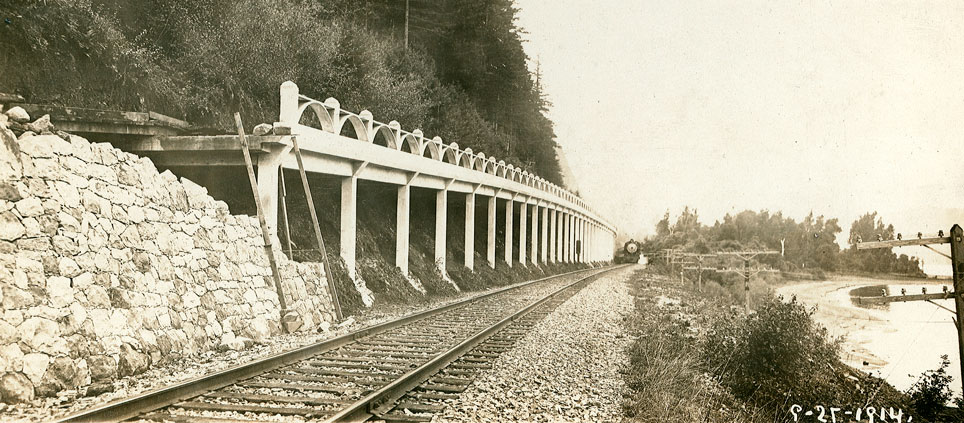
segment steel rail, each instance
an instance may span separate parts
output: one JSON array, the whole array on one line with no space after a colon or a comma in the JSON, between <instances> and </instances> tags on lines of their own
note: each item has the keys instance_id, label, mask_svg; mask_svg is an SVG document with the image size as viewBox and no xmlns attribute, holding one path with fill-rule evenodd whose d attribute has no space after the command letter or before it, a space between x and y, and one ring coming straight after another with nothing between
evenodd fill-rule
<instances>
[{"instance_id":1,"label":"steel rail","mask_svg":"<svg viewBox=\"0 0 964 423\"><path fill-rule=\"evenodd\" d=\"M185 381L100 405L56 419L54 423L83 422L118 422L230 385L240 380L244 380L300 361L315 355L335 349L366 337L380 333L460 307L472 302L525 287L533 284L582 272L591 272L600 268L590 268L567 272L509 286L427 310L410 314L397 319L363 328L340 336L292 350L279 353ZM613 265L593 274L598 274L614 269Z\"/></svg>"},{"instance_id":2,"label":"steel rail","mask_svg":"<svg viewBox=\"0 0 964 423\"><path fill-rule=\"evenodd\" d=\"M558 289L483 330L436 357L363 398L349 405L334 415L325 420L326 423L345 422L363 422L374 416L385 413L391 409L396 401L467 352L516 320L556 296L581 284L586 284L591 279L611 271L628 266L628 265L613 266L587 276Z\"/></svg>"}]
</instances>

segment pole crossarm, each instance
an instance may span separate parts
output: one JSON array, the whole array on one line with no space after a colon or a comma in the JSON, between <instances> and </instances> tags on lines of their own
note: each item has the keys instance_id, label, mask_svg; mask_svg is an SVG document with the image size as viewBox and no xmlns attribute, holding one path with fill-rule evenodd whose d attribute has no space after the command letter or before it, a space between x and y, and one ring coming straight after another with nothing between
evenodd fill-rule
<instances>
[{"instance_id":1,"label":"pole crossarm","mask_svg":"<svg viewBox=\"0 0 964 423\"><path fill-rule=\"evenodd\" d=\"M752 250L750 251L743 251L721 252L717 252L716 255L721 256L734 256L744 260L751 260L757 256L764 255L773 255L780 254L780 251L766 250Z\"/></svg>"},{"instance_id":2,"label":"pole crossarm","mask_svg":"<svg viewBox=\"0 0 964 423\"><path fill-rule=\"evenodd\" d=\"M925 301L948 299L953 299L960 295L955 292L943 292L939 293L888 296L853 297L851 298L858 304L882 304L896 302Z\"/></svg>"},{"instance_id":3,"label":"pole crossarm","mask_svg":"<svg viewBox=\"0 0 964 423\"><path fill-rule=\"evenodd\" d=\"M857 250L872 249L891 248L895 247L928 245L939 244L947 244L951 242L950 237L934 237L930 238L921 238L897 240L889 240L866 242L860 242L856 243Z\"/></svg>"}]
</instances>

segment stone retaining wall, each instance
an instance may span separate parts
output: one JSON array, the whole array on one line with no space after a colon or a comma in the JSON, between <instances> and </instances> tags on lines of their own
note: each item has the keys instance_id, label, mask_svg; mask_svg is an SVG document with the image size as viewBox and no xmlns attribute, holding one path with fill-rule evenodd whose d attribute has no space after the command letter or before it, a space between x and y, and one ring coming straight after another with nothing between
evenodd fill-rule
<instances>
[{"instance_id":1,"label":"stone retaining wall","mask_svg":"<svg viewBox=\"0 0 964 423\"><path fill-rule=\"evenodd\" d=\"M198 352L218 348L238 348L281 332L279 305L256 217L230 215L225 203L212 199L204 188L167 172L159 173L150 160L117 150L108 144L91 144L83 138L45 128L43 136L24 131L18 140L9 128L17 123L11 118L0 119L0 340L0 399L11 403L144 371L153 364L170 362ZM277 248L289 310L298 313L302 331L335 320L321 265L290 262ZM34 125L21 120L21 127Z\"/></svg>"}]
</instances>

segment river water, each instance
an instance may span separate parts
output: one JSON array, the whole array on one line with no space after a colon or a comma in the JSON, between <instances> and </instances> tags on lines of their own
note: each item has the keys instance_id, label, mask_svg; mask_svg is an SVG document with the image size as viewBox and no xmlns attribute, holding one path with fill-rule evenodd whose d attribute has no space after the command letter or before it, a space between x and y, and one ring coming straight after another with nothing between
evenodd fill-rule
<instances>
[{"instance_id":1,"label":"river water","mask_svg":"<svg viewBox=\"0 0 964 423\"><path fill-rule=\"evenodd\" d=\"M904 288L907 294L919 294L924 286L929 293L941 292L943 286L950 288L951 281L922 280L918 281L900 281L847 277L835 277L829 281L803 283L781 287L776 292L787 298L794 294L802 303L818 307L814 318L826 327L832 336L842 337L844 341L841 358L855 368L882 377L899 389L906 390L916 382L922 372L938 368L942 355L947 355L951 363L948 372L954 379L951 385L956 395L961 395L961 373L956 329L952 319L952 313L928 302L898 302L876 306L857 305L850 299L854 295L881 295L880 289L887 289L889 295L899 295ZM937 300L936 303L953 310L954 300Z\"/></svg>"}]
</instances>

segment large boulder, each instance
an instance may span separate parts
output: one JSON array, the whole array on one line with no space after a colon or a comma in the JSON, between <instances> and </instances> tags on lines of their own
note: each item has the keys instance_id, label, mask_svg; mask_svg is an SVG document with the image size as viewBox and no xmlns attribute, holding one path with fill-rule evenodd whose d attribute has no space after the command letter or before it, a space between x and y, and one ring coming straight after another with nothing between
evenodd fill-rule
<instances>
[{"instance_id":1,"label":"large boulder","mask_svg":"<svg viewBox=\"0 0 964 423\"><path fill-rule=\"evenodd\" d=\"M51 123L50 116L45 114L39 118L32 122L26 125L27 129L31 131L35 132L39 134L46 132L50 132L54 129L54 125Z\"/></svg>"},{"instance_id":2,"label":"large boulder","mask_svg":"<svg viewBox=\"0 0 964 423\"><path fill-rule=\"evenodd\" d=\"M64 389L72 388L81 385L84 381L84 376L73 360L67 357L58 357L50 363L44 376L40 384L36 386L37 394L41 396L51 396Z\"/></svg>"},{"instance_id":3,"label":"large boulder","mask_svg":"<svg viewBox=\"0 0 964 423\"><path fill-rule=\"evenodd\" d=\"M3 402L12 404L16 403L28 402L34 399L34 388L32 383L24 374L17 372L6 372L0 379L0 392Z\"/></svg>"},{"instance_id":4,"label":"large boulder","mask_svg":"<svg viewBox=\"0 0 964 423\"><path fill-rule=\"evenodd\" d=\"M151 360L149 356L139 351L130 344L126 343L121 345L117 368L119 376L135 375L145 371L151 366Z\"/></svg>"},{"instance_id":5,"label":"large boulder","mask_svg":"<svg viewBox=\"0 0 964 423\"><path fill-rule=\"evenodd\" d=\"M114 379L117 373L117 364L113 357L105 355L94 355L87 358L87 361L90 372L91 379L94 381L109 381Z\"/></svg>"},{"instance_id":6,"label":"large boulder","mask_svg":"<svg viewBox=\"0 0 964 423\"><path fill-rule=\"evenodd\" d=\"M19 106L15 106L7 110L5 113L9 118L11 120L15 122L22 123L28 122L30 119L30 117L26 110Z\"/></svg>"}]
</instances>

